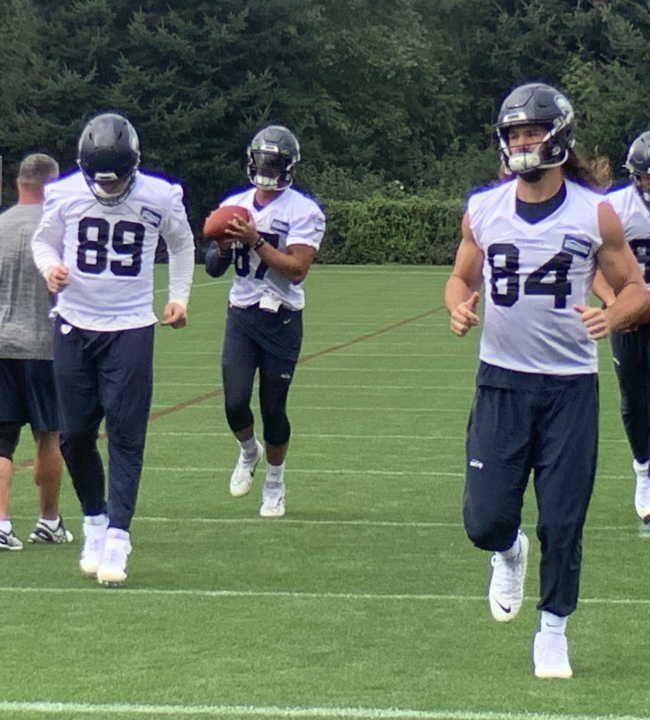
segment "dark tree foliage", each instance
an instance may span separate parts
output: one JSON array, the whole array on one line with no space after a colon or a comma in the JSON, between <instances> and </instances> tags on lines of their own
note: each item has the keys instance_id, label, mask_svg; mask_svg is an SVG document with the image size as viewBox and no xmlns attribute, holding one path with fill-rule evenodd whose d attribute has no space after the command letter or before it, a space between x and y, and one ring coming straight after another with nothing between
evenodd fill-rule
<instances>
[{"instance_id":1,"label":"dark tree foliage","mask_svg":"<svg viewBox=\"0 0 650 720\"><path fill-rule=\"evenodd\" d=\"M576 102L578 143L591 155L605 155L618 173L628 142L648 126L650 6L643 0L266 0L75 0L4 0L0 5L0 152L4 160L3 203L13 198L13 179L18 162L29 151L52 153L67 171L75 166L77 136L88 114L111 108L123 112L134 122L141 136L144 168L181 180L185 188L192 223L198 231L207 212L228 190L245 184L245 147L257 127L268 122L284 122L300 136L303 154L297 182L323 200L358 199L377 193L393 197L413 193L459 198L472 187L493 179L499 162L492 141L492 125L502 98L511 87L526 80L543 80L561 87Z\"/></svg>"}]
</instances>

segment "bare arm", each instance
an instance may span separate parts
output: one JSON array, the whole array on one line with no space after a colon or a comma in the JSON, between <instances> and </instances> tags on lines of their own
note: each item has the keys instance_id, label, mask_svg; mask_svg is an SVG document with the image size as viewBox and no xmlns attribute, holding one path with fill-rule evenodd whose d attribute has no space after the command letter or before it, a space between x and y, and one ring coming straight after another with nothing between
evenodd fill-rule
<instances>
[{"instance_id":1,"label":"bare arm","mask_svg":"<svg viewBox=\"0 0 650 720\"><path fill-rule=\"evenodd\" d=\"M621 331L630 327L643 312L646 306L646 287L637 262L625 238L621 222L612 207L606 203L600 203L598 216L601 236L603 241L597 255L598 268L602 274L603 279L615 294L616 300L604 312L609 330Z\"/></svg>"},{"instance_id":2,"label":"bare arm","mask_svg":"<svg viewBox=\"0 0 650 720\"><path fill-rule=\"evenodd\" d=\"M592 291L601 301L607 308L609 306L615 301L616 297L615 293L605 280L600 269L598 269L594 278L592 285Z\"/></svg>"},{"instance_id":3,"label":"bare arm","mask_svg":"<svg viewBox=\"0 0 650 720\"><path fill-rule=\"evenodd\" d=\"M450 316L450 326L452 331L459 336L463 336L473 327L479 324L479 318L475 312L479 297L479 291L482 281L483 252L478 246L469 225L469 219L466 212L462 224L462 238L456 255L454 267L445 289L445 303Z\"/></svg>"},{"instance_id":4,"label":"bare arm","mask_svg":"<svg viewBox=\"0 0 650 720\"><path fill-rule=\"evenodd\" d=\"M285 251L279 250L267 242L263 242L256 249L255 246L261 238L255 226L255 221L251 218L248 222L242 217L237 215L229 224L229 235L243 244L248 245L256 252L264 263L286 277L294 284L302 282L305 278L313 261L316 251L312 246L297 243L288 246Z\"/></svg>"}]
</instances>

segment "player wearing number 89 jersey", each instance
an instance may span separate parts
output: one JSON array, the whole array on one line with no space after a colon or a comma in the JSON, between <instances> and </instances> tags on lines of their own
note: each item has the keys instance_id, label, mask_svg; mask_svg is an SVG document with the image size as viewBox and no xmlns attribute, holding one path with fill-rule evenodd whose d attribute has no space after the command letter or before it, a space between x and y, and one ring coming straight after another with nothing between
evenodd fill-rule
<instances>
[{"instance_id":1,"label":"player wearing number 89 jersey","mask_svg":"<svg viewBox=\"0 0 650 720\"><path fill-rule=\"evenodd\" d=\"M166 180L137 171L134 180L134 187L127 198L115 206L104 206L90 191L81 171L48 186L42 219L35 236L33 245L36 265L44 270L61 263L68 269L68 287L57 295L55 312L73 326L89 330L108 331L150 326L157 321L152 308L154 259L159 237L164 238L170 253L170 297L186 303L189 290L187 266L193 254L193 239L183 204L181 187ZM183 272L177 270L179 258L183 264Z\"/></svg>"},{"instance_id":2,"label":"player wearing number 89 jersey","mask_svg":"<svg viewBox=\"0 0 650 720\"><path fill-rule=\"evenodd\" d=\"M566 619L577 607L583 530L595 476L598 440L598 391L595 341L629 326L644 309L644 283L613 208L594 189L597 180L587 164L573 150L573 109L566 96L546 84L532 83L515 88L503 101L496 130L508 181L470 196L462 225L462 237L445 295L453 332L461 337L480 322L476 310L482 286L485 306L476 391L467 429L463 514L466 533L475 546L493 553L489 600L492 616L501 623L514 619L522 606L529 540L520 530L524 495L532 470L538 510L537 535L540 542L540 629L534 640L533 657L536 677L569 678L572 674L565 635ZM606 310L586 303L597 267L612 287L617 300Z\"/></svg>"},{"instance_id":3,"label":"player wearing number 89 jersey","mask_svg":"<svg viewBox=\"0 0 650 720\"><path fill-rule=\"evenodd\" d=\"M116 113L105 113L92 118L84 127L79 142L78 163L81 170L47 186L42 217L31 242L35 263L55 297L54 374L59 410L61 449L82 509L84 543L79 564L82 571L105 585L120 585L126 578L127 557L131 551L130 530L139 486L152 389L153 339L156 317L153 311L153 277L155 250L161 236L169 249L169 297L161 324L184 328L194 266L194 241L182 200L181 186L139 171L139 139L130 121ZM97 447L98 429L105 418L108 441L108 494L105 487L104 468Z\"/></svg>"}]
</instances>

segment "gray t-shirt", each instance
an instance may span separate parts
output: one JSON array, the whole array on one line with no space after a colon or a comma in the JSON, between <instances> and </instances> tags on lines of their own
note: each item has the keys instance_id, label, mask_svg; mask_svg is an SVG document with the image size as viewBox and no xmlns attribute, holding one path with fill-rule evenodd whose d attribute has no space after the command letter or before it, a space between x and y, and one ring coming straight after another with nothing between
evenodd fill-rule
<instances>
[{"instance_id":1,"label":"gray t-shirt","mask_svg":"<svg viewBox=\"0 0 650 720\"><path fill-rule=\"evenodd\" d=\"M41 204L17 204L0 215L0 358L23 359L52 359L53 320L49 316L51 308L51 300L45 281L36 268L31 249L31 237L40 219L42 208Z\"/></svg>"}]
</instances>

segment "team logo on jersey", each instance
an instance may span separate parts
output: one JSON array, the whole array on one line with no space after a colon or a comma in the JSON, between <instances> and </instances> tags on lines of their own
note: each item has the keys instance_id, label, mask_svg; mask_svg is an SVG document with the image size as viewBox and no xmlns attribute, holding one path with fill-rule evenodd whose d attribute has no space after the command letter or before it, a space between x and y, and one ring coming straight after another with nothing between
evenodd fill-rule
<instances>
[{"instance_id":1,"label":"team logo on jersey","mask_svg":"<svg viewBox=\"0 0 650 720\"><path fill-rule=\"evenodd\" d=\"M162 219L162 215L156 211L149 208L143 206L140 211L140 215L144 221L156 228L160 226Z\"/></svg>"},{"instance_id":2,"label":"team logo on jersey","mask_svg":"<svg viewBox=\"0 0 650 720\"><path fill-rule=\"evenodd\" d=\"M276 231L283 234L287 234L289 230L289 224L285 222L276 219L271 222L271 231Z\"/></svg>"},{"instance_id":3,"label":"team logo on jersey","mask_svg":"<svg viewBox=\"0 0 650 720\"><path fill-rule=\"evenodd\" d=\"M565 234L563 239L562 250L576 256L583 258L588 258L591 251L591 244L589 241L574 235Z\"/></svg>"},{"instance_id":4,"label":"team logo on jersey","mask_svg":"<svg viewBox=\"0 0 650 720\"><path fill-rule=\"evenodd\" d=\"M325 228L325 222L322 218L318 217L315 221L314 226L315 231L318 232L324 232Z\"/></svg>"}]
</instances>

